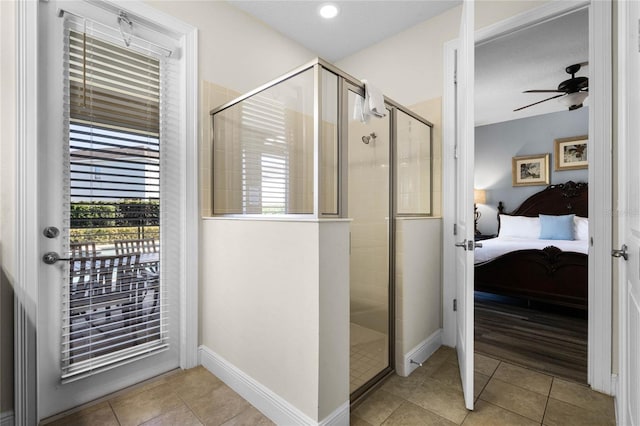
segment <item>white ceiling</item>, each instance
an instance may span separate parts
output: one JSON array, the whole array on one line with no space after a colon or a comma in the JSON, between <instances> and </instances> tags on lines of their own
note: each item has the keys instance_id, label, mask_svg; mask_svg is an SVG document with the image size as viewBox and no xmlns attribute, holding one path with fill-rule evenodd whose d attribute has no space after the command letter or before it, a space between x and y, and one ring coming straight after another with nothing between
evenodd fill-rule
<instances>
[{"instance_id":1,"label":"white ceiling","mask_svg":"<svg viewBox=\"0 0 640 426\"><path fill-rule=\"evenodd\" d=\"M566 110L567 108L554 99L517 112L512 110L555 95L554 93L521 93L526 90L537 89L556 89L560 82L571 77L565 71L566 66L587 61L588 57L588 15L585 9L495 40L477 47L476 52L475 88L476 96L475 113L476 125L482 125ZM589 76L589 67L585 66L575 76ZM588 105L588 97L584 105Z\"/></svg>"},{"instance_id":2,"label":"white ceiling","mask_svg":"<svg viewBox=\"0 0 640 426\"><path fill-rule=\"evenodd\" d=\"M556 89L560 82L571 77L564 70L569 65L586 61L588 57L588 11L584 9L485 43L476 47L476 125L484 125L565 110L567 108L554 99L513 113L513 109L553 96L553 93L531 94L521 93L530 89ZM340 7L340 14L332 20L326 20L319 17L318 8L329 1L305 0L226 0L231 4L262 21L272 28L316 53L321 58L334 62L352 54L460 4L461 0L388 0L360 1L354 0L330 1ZM587 65L578 72L576 76L588 76L589 69Z\"/></svg>"},{"instance_id":3,"label":"white ceiling","mask_svg":"<svg viewBox=\"0 0 640 426\"><path fill-rule=\"evenodd\" d=\"M340 1L246 0L226 0L232 5L257 18L289 38L294 40L329 62L335 62L419 23L438 15L451 8L460 4L462 0L386 0L368 1L344 0ZM329 20L321 18L318 13L319 6L331 2L339 7L340 13L336 18Z\"/></svg>"}]
</instances>

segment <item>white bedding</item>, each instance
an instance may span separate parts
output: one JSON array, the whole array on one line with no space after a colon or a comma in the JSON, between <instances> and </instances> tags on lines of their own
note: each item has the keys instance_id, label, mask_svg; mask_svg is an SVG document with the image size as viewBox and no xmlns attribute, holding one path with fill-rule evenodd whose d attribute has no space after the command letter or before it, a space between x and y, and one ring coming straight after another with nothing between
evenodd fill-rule
<instances>
[{"instance_id":1,"label":"white bedding","mask_svg":"<svg viewBox=\"0 0 640 426\"><path fill-rule=\"evenodd\" d=\"M475 249L474 263L484 262L492 259L509 252L526 249L542 249L548 246L554 246L564 251L568 251L588 254L588 240L551 240L529 239L506 237L501 237L480 241L483 247Z\"/></svg>"}]
</instances>

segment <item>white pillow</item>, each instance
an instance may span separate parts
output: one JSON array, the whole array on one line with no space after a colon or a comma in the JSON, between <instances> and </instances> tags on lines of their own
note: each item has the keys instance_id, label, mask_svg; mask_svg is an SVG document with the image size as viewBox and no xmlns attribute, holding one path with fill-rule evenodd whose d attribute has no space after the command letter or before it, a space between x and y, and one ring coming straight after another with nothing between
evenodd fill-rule
<instances>
[{"instance_id":1,"label":"white pillow","mask_svg":"<svg viewBox=\"0 0 640 426\"><path fill-rule=\"evenodd\" d=\"M574 216L574 240L589 240L589 233L588 218L581 217L577 216Z\"/></svg>"},{"instance_id":2,"label":"white pillow","mask_svg":"<svg viewBox=\"0 0 640 426\"><path fill-rule=\"evenodd\" d=\"M540 222L538 217L514 216L500 214L500 223L499 238L509 237L512 238L535 239L539 239L541 227L540 226Z\"/></svg>"}]
</instances>

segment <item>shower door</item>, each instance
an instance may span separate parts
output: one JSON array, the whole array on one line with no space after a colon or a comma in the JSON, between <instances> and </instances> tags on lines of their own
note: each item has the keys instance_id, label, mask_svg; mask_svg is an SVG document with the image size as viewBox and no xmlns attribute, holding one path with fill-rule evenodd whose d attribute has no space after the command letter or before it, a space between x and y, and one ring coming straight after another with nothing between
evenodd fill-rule
<instances>
[{"instance_id":1,"label":"shower door","mask_svg":"<svg viewBox=\"0 0 640 426\"><path fill-rule=\"evenodd\" d=\"M363 100L362 91L349 85L347 91L347 107L344 113L348 126L346 138L347 170L342 170L346 176L347 196L346 203L347 215L351 220L350 291L350 391L353 401L389 371L392 360L390 345L393 339L390 317L391 290L390 285L390 237L392 229L390 195L390 110L384 118L371 117L366 121L362 119L361 108Z\"/></svg>"}]
</instances>

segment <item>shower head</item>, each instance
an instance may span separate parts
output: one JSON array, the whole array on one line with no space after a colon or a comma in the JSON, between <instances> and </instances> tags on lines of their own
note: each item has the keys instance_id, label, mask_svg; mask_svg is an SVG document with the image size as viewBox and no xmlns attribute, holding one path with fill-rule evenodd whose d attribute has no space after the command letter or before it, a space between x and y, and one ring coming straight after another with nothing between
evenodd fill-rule
<instances>
[{"instance_id":1,"label":"shower head","mask_svg":"<svg viewBox=\"0 0 640 426\"><path fill-rule=\"evenodd\" d=\"M373 133L371 133L367 136L362 136L362 138L361 138L363 143L368 144L369 144L372 138L375 142L375 140L377 137L377 136L374 131Z\"/></svg>"}]
</instances>

